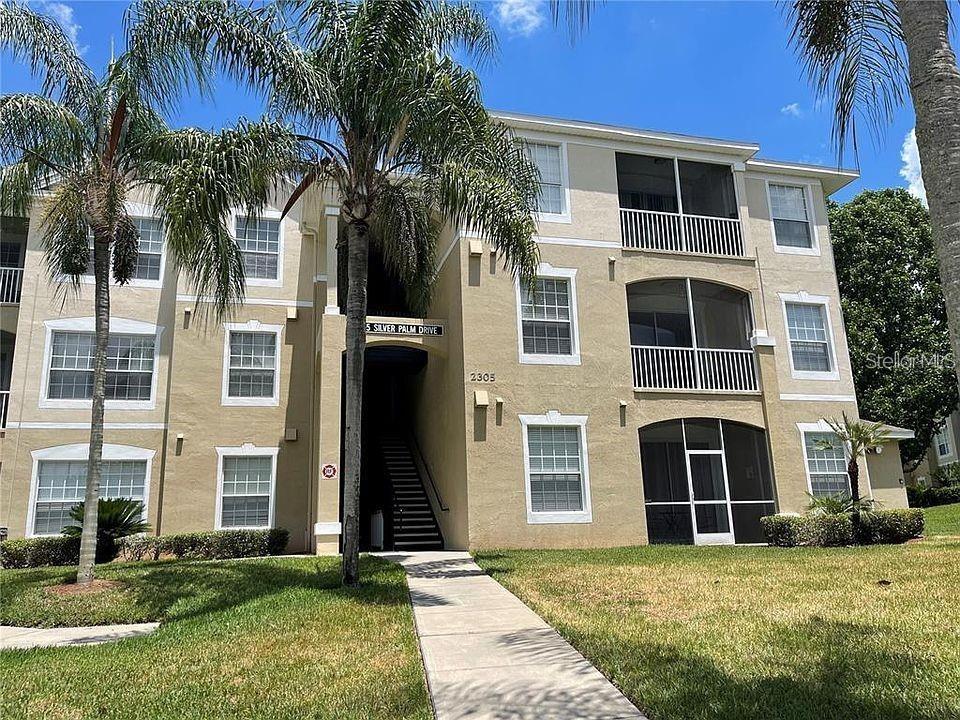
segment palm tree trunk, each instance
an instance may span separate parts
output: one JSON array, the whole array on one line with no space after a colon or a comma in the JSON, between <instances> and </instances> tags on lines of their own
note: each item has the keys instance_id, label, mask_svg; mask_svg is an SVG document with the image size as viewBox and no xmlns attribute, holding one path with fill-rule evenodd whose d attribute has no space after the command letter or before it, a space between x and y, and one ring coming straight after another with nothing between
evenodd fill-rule
<instances>
[{"instance_id":1,"label":"palm tree trunk","mask_svg":"<svg viewBox=\"0 0 960 720\"><path fill-rule=\"evenodd\" d=\"M859 466L856 457L852 457L848 463L847 470L849 478L851 491L851 498L855 504L860 501L859 474Z\"/></svg>"},{"instance_id":2,"label":"palm tree trunk","mask_svg":"<svg viewBox=\"0 0 960 720\"><path fill-rule=\"evenodd\" d=\"M933 237L937 252L950 332L955 370L960 383L960 71L949 37L949 15L946 1L922 2L915 0L898 0L897 4L909 60L910 89L916 116L916 134L924 182L929 206Z\"/></svg>"},{"instance_id":3,"label":"palm tree trunk","mask_svg":"<svg viewBox=\"0 0 960 720\"><path fill-rule=\"evenodd\" d=\"M359 580L359 550L360 538L359 515L361 467L361 426L367 304L368 256L369 241L367 223L361 220L351 220L347 226L348 240L348 286L346 306L346 346L344 438L343 541L342 580L344 585L356 585Z\"/></svg>"},{"instance_id":4,"label":"palm tree trunk","mask_svg":"<svg viewBox=\"0 0 960 720\"><path fill-rule=\"evenodd\" d=\"M77 583L84 584L93 580L97 543L99 493L101 480L107 350L109 337L110 297L109 241L102 231L95 231L94 250L95 294L95 345L93 379L91 426L85 495L83 524L81 538Z\"/></svg>"}]
</instances>

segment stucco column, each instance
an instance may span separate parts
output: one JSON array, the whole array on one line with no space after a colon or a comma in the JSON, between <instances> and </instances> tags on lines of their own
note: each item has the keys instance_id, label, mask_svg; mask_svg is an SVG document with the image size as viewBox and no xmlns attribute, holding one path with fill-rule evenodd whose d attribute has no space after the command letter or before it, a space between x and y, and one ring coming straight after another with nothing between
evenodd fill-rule
<instances>
[{"instance_id":1,"label":"stucco column","mask_svg":"<svg viewBox=\"0 0 960 720\"><path fill-rule=\"evenodd\" d=\"M339 315L338 290L338 255L337 246L338 240L340 207L335 206L326 206L324 210L326 237L326 302L324 310L325 315Z\"/></svg>"},{"instance_id":2,"label":"stucco column","mask_svg":"<svg viewBox=\"0 0 960 720\"><path fill-rule=\"evenodd\" d=\"M337 285L337 248L339 225L339 206L326 206L324 210L326 251L326 302L323 314L318 316L316 370L317 375L319 404L317 415L317 484L314 531L315 550L317 554L335 554L339 552L340 522L340 451L341 383L342 357L345 347L345 317L339 312Z\"/></svg>"}]
</instances>

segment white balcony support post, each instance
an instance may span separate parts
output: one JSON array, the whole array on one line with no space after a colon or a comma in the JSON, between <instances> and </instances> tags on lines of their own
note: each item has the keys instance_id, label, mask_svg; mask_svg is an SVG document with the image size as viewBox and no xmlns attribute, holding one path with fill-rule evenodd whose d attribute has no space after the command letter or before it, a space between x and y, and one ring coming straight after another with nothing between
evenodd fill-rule
<instances>
[{"instance_id":1,"label":"white balcony support post","mask_svg":"<svg viewBox=\"0 0 960 720\"><path fill-rule=\"evenodd\" d=\"M678 160L675 156L673 159L674 167L676 195L677 199L679 225L681 249L682 252L688 252L685 227L680 178L679 173L679 164Z\"/></svg>"},{"instance_id":2,"label":"white balcony support post","mask_svg":"<svg viewBox=\"0 0 960 720\"><path fill-rule=\"evenodd\" d=\"M694 315L694 309L692 301L692 289L690 279L686 277L685 281L689 318L690 318L691 340L693 351L694 368L696 387L703 388L701 367L700 369L699 355L697 351L697 344L696 327Z\"/></svg>"}]
</instances>

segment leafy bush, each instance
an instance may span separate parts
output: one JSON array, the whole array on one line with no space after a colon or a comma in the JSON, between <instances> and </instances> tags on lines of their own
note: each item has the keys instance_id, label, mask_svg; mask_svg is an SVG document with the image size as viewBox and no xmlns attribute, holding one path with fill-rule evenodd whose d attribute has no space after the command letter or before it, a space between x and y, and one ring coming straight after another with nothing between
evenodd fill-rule
<instances>
[{"instance_id":1,"label":"leafy bush","mask_svg":"<svg viewBox=\"0 0 960 720\"><path fill-rule=\"evenodd\" d=\"M927 488L913 487L908 487L907 492L909 504L913 508L931 507L949 504L960 503L960 485L947 485L949 486Z\"/></svg>"},{"instance_id":2,"label":"leafy bush","mask_svg":"<svg viewBox=\"0 0 960 720\"><path fill-rule=\"evenodd\" d=\"M98 517L96 559L97 563L109 562L117 557L118 553L117 541L121 538L150 531L149 523L143 522L144 506L141 501L124 498L99 498L98 503ZM63 535L81 537L84 515L84 502L81 502L71 508L69 516L76 523L63 527Z\"/></svg>"},{"instance_id":3,"label":"leafy bush","mask_svg":"<svg viewBox=\"0 0 960 720\"><path fill-rule=\"evenodd\" d=\"M47 566L74 565L79 562L79 537L57 536L9 540L0 542L0 567L7 568L31 568Z\"/></svg>"},{"instance_id":4,"label":"leafy bush","mask_svg":"<svg viewBox=\"0 0 960 720\"><path fill-rule=\"evenodd\" d=\"M829 547L852 545L854 540L853 525L850 516L841 514L820 514L803 516L787 515L775 515L761 518L761 525L768 544L780 547L808 546Z\"/></svg>"},{"instance_id":5,"label":"leafy bush","mask_svg":"<svg viewBox=\"0 0 960 720\"><path fill-rule=\"evenodd\" d=\"M856 512L870 512L875 508L876 502L871 498L861 498L855 502L849 494L836 494L838 495L820 496L809 495L810 499L807 510L810 514L833 515L850 514Z\"/></svg>"},{"instance_id":6,"label":"leafy bush","mask_svg":"<svg viewBox=\"0 0 960 720\"><path fill-rule=\"evenodd\" d=\"M120 552L123 559L133 561L156 559L162 556L189 559L220 559L277 555L285 550L289 537L289 532L281 527L261 530L228 530L174 534L155 537L128 537L120 541Z\"/></svg>"},{"instance_id":7,"label":"leafy bush","mask_svg":"<svg viewBox=\"0 0 960 720\"><path fill-rule=\"evenodd\" d=\"M882 544L901 543L913 538L922 537L924 526L924 514L922 509L890 509L877 511L861 515L856 529L857 539L860 544Z\"/></svg>"},{"instance_id":8,"label":"leafy bush","mask_svg":"<svg viewBox=\"0 0 960 720\"><path fill-rule=\"evenodd\" d=\"M944 466L937 468L930 473L930 478L934 487L939 487L960 486L960 462L955 462Z\"/></svg>"}]
</instances>

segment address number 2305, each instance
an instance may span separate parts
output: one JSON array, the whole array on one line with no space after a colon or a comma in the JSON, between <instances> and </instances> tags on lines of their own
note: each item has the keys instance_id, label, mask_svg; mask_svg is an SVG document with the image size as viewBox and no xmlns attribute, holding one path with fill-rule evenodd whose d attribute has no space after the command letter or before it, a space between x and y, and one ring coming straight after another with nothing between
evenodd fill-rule
<instances>
[{"instance_id":1,"label":"address number 2305","mask_svg":"<svg viewBox=\"0 0 960 720\"><path fill-rule=\"evenodd\" d=\"M496 374L493 372L471 372L469 376L470 382L476 382L491 383L496 381Z\"/></svg>"}]
</instances>

